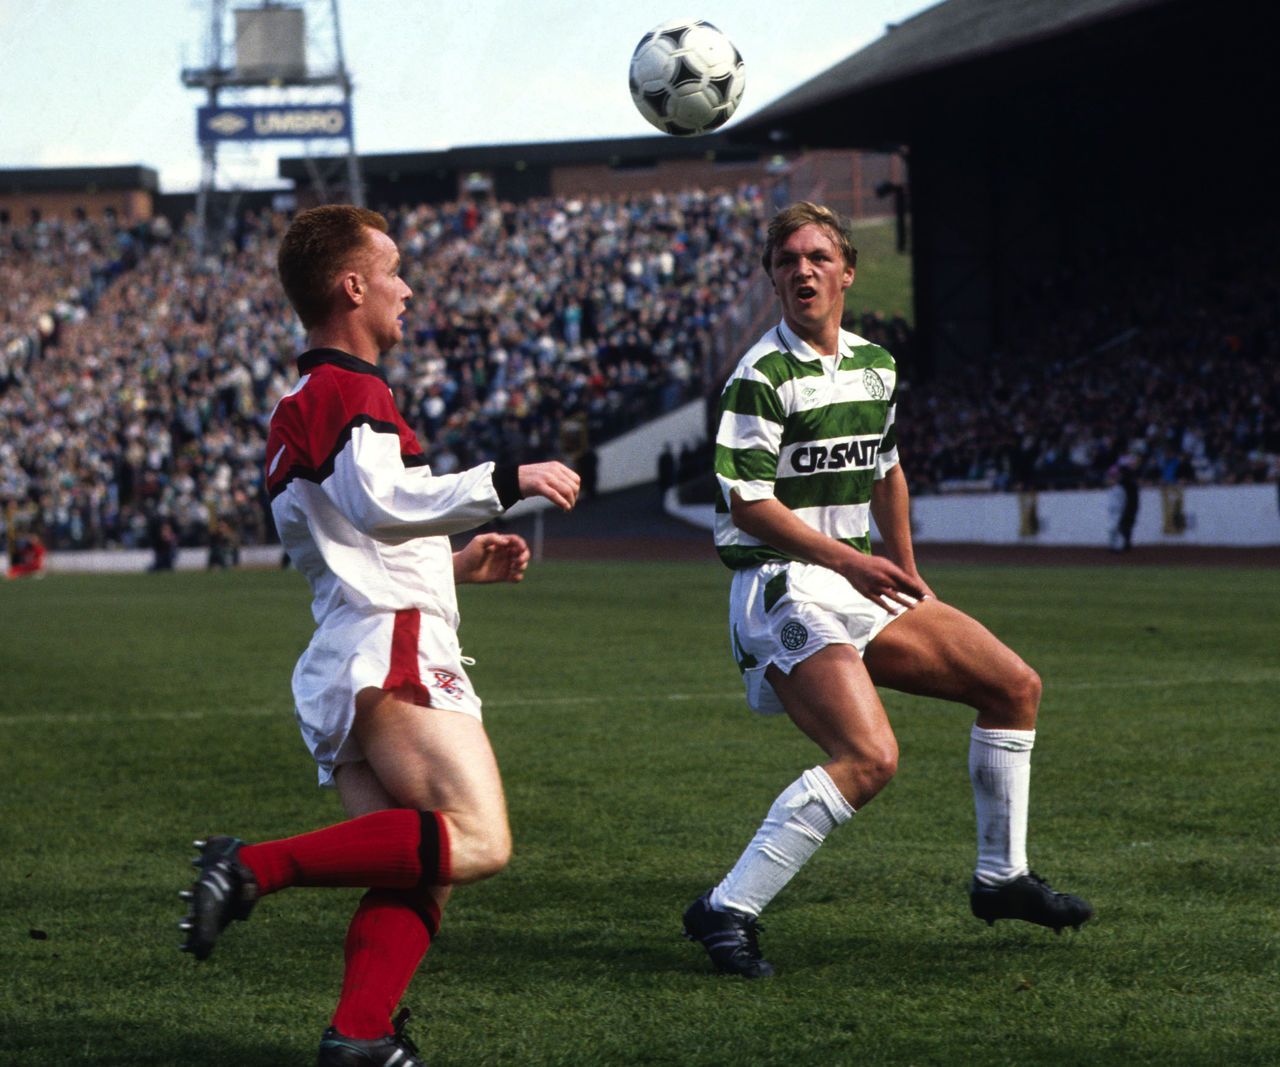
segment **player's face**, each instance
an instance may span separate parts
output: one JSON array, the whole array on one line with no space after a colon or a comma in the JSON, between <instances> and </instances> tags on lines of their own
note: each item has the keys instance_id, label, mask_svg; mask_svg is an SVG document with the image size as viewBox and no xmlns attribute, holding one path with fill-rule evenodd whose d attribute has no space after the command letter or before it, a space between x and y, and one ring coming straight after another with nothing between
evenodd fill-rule
<instances>
[{"instance_id":1,"label":"player's face","mask_svg":"<svg viewBox=\"0 0 1280 1067\"><path fill-rule=\"evenodd\" d=\"M854 269L846 263L834 236L823 226L811 222L799 228L774 250L772 260L772 279L781 302L785 320L798 335L810 341L826 336L833 329L838 329L843 312L845 291L853 282Z\"/></svg>"},{"instance_id":2,"label":"player's face","mask_svg":"<svg viewBox=\"0 0 1280 1067\"><path fill-rule=\"evenodd\" d=\"M369 233L369 249L360 268L367 289L363 309L365 317L380 353L386 353L401 340L403 335L401 317L412 294L411 290L400 276L401 259L395 243L387 234L371 229Z\"/></svg>"}]
</instances>

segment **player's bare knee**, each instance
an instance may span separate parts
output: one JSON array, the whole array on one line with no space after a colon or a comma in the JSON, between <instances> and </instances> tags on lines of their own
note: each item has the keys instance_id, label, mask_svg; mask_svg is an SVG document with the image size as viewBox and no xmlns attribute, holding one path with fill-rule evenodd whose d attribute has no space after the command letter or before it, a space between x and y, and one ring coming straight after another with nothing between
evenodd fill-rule
<instances>
[{"instance_id":1,"label":"player's bare knee","mask_svg":"<svg viewBox=\"0 0 1280 1067\"><path fill-rule=\"evenodd\" d=\"M484 877L489 877L502 871L509 864L512 854L512 839L509 831L504 825L501 830L492 832L485 843L483 854Z\"/></svg>"},{"instance_id":2,"label":"player's bare knee","mask_svg":"<svg viewBox=\"0 0 1280 1067\"><path fill-rule=\"evenodd\" d=\"M453 874L453 881L457 883L473 882L491 877L502 871L509 863L512 852L512 842L509 828L504 822L460 827L455 840Z\"/></svg>"},{"instance_id":3,"label":"player's bare knee","mask_svg":"<svg viewBox=\"0 0 1280 1067\"><path fill-rule=\"evenodd\" d=\"M503 844L495 842L487 842L473 853L469 881L477 881L491 877L499 873L508 865L511 855L510 842Z\"/></svg>"},{"instance_id":4,"label":"player's bare knee","mask_svg":"<svg viewBox=\"0 0 1280 1067\"><path fill-rule=\"evenodd\" d=\"M975 700L974 704L990 726L997 728L1016 729L1034 729L1043 686L1040 675L1033 669L1020 661L1015 669L1003 672L998 680L997 687L987 695L986 699Z\"/></svg>"},{"instance_id":5,"label":"player's bare knee","mask_svg":"<svg viewBox=\"0 0 1280 1067\"><path fill-rule=\"evenodd\" d=\"M1034 669L1027 667L1026 669L1029 676L1028 681L1028 698L1033 708L1038 709L1042 694L1043 689L1043 685L1041 677Z\"/></svg>"},{"instance_id":6,"label":"player's bare knee","mask_svg":"<svg viewBox=\"0 0 1280 1067\"><path fill-rule=\"evenodd\" d=\"M891 739L884 744L866 747L855 753L837 757L825 768L846 800L856 808L866 803L883 789L895 776L898 766L898 748L895 740Z\"/></svg>"},{"instance_id":7,"label":"player's bare knee","mask_svg":"<svg viewBox=\"0 0 1280 1067\"><path fill-rule=\"evenodd\" d=\"M1009 689L1008 698L1011 705L1022 715L1034 718L1038 709L1042 693L1042 681L1037 672L1023 662L1018 670L1009 680Z\"/></svg>"},{"instance_id":8,"label":"player's bare knee","mask_svg":"<svg viewBox=\"0 0 1280 1067\"><path fill-rule=\"evenodd\" d=\"M869 755L865 764L869 778L877 784L877 788L881 789L889 783L896 774L898 767L899 752L896 741L890 744L883 745Z\"/></svg>"}]
</instances>

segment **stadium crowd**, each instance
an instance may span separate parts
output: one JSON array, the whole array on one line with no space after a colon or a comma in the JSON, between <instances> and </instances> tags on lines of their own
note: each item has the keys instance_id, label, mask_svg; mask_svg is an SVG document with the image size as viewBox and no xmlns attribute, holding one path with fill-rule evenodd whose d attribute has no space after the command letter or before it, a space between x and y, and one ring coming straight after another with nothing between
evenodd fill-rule
<instances>
[{"instance_id":1,"label":"stadium crowd","mask_svg":"<svg viewBox=\"0 0 1280 1067\"><path fill-rule=\"evenodd\" d=\"M268 540L261 471L267 417L294 379L293 362L305 339L276 282L273 258L286 216L263 213L245 215L220 255L198 257L190 230L51 221L0 229L0 279L7 288L0 359L0 500L18 502L15 524L40 531L49 547L145 546L174 538L182 545L207 544L212 530L232 529L245 544ZM433 469L443 472L494 458L517 463L580 455L592 444L703 392L709 338L746 275L766 209L755 187L737 191L624 198L546 199L521 205L456 203L389 212L391 232L405 254L404 276L416 294L404 343L383 364L399 403L428 447Z\"/></svg>"},{"instance_id":2,"label":"stadium crowd","mask_svg":"<svg viewBox=\"0 0 1280 1067\"><path fill-rule=\"evenodd\" d=\"M290 351L289 325L282 315L250 318L275 296L260 290L249 250L218 263L198 263L189 242L162 225L129 228L49 221L4 235L4 260L9 269L9 306L32 309L47 326L23 337L21 319L10 315L0 365L0 495L19 504L50 547L152 544L166 523L192 543L203 543L211 524L223 516L255 536L263 524L256 496L263 441L255 403L264 402L274 366L266 353Z\"/></svg>"},{"instance_id":3,"label":"stadium crowd","mask_svg":"<svg viewBox=\"0 0 1280 1067\"><path fill-rule=\"evenodd\" d=\"M144 227L84 220L0 226L0 497L10 524L39 534L49 548L220 544L232 555L237 544L272 540L261 490L266 420L295 377L293 362L305 339L274 277L275 250L288 218L264 211L244 215L218 255L197 256L190 222L175 233L162 218ZM515 463L590 455L590 446L702 393L714 380L713 337L754 271L771 205L759 187L732 192L426 205L387 212L414 298L403 344L383 362L398 401L441 472L496 458ZM906 370L898 431L913 491L1101 487L1123 466L1145 483L1255 482L1280 477L1280 277L1236 244L1229 260L1199 246L1172 261L1091 275L1066 271L1047 279L1015 319L1005 349L982 362L913 382L912 333L904 320L866 312L848 325L891 350Z\"/></svg>"},{"instance_id":4,"label":"stadium crowd","mask_svg":"<svg viewBox=\"0 0 1280 1067\"><path fill-rule=\"evenodd\" d=\"M1273 260L1265 243L1237 240L1228 247L1184 245L1181 250L1161 249L1156 262L1139 257L1105 271L1062 271L1041 281L1014 318L1008 345L976 367L965 367L910 386L899 410L900 440L914 492L973 489L1044 490L1099 487L1113 482L1122 469L1144 484L1236 484L1280 479L1280 273L1265 266Z\"/></svg>"},{"instance_id":5,"label":"stadium crowd","mask_svg":"<svg viewBox=\"0 0 1280 1067\"><path fill-rule=\"evenodd\" d=\"M500 456L514 461L574 454L704 391L712 332L751 272L751 254L767 211L756 187L744 187L736 195L691 193L622 199L597 198L537 200L521 205L419 207L393 218L392 233L407 257L406 281L418 296L408 342L391 355L387 371L405 406L434 447L433 469L449 469Z\"/></svg>"}]
</instances>

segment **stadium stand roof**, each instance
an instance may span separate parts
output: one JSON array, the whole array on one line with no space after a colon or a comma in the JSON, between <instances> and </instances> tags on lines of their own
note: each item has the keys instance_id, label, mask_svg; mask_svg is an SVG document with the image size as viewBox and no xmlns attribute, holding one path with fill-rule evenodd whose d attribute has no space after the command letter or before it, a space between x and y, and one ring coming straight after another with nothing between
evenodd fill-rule
<instances>
[{"instance_id":1,"label":"stadium stand roof","mask_svg":"<svg viewBox=\"0 0 1280 1067\"><path fill-rule=\"evenodd\" d=\"M573 141L467 146L431 151L403 153L361 154L361 168L367 177L397 171L469 171L527 163L548 166L608 162L614 165L624 165L630 162L698 158L712 152L719 158L757 158L762 148L728 141L722 134L687 138L661 136ZM309 177L307 159L291 157L279 160L278 172L281 177L301 182Z\"/></svg>"},{"instance_id":2,"label":"stadium stand roof","mask_svg":"<svg viewBox=\"0 0 1280 1067\"><path fill-rule=\"evenodd\" d=\"M792 123L803 111L874 94L876 106L861 113L852 110L835 140L848 145L851 137L903 136L902 126L916 103L887 91L935 75L971 65L989 72L991 60L1049 44L1070 50L1070 38L1160 8L1186 6L1179 0L946 0L900 23L888 25L886 35L805 83L732 128L731 137L759 140Z\"/></svg>"},{"instance_id":3,"label":"stadium stand roof","mask_svg":"<svg viewBox=\"0 0 1280 1067\"><path fill-rule=\"evenodd\" d=\"M151 168L139 165L119 166L50 168L0 169L0 193L16 194L54 192L74 192L94 188L103 190L134 189L152 192L158 191L159 185L157 172Z\"/></svg>"},{"instance_id":4,"label":"stadium stand roof","mask_svg":"<svg viewBox=\"0 0 1280 1067\"><path fill-rule=\"evenodd\" d=\"M730 137L775 143L780 149L893 147L906 149L908 182L896 192L912 250L917 358L921 369L969 365L1014 342L1024 309L1038 301L1044 280L1072 273L1109 272L1121 290L1130 282L1122 273L1196 245L1213 248L1220 236L1271 233L1278 224L1274 191L1280 180L1273 144L1280 113L1280 69L1274 61L1280 6L1249 0L946 0L889 29L884 36L728 130ZM796 188L791 195L826 195Z\"/></svg>"}]
</instances>

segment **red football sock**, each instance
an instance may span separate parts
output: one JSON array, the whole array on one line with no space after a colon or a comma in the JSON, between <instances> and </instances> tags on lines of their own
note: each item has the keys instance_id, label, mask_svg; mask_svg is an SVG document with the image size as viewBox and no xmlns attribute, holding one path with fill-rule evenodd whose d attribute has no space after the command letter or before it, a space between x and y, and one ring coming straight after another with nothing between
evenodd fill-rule
<instances>
[{"instance_id":1,"label":"red football sock","mask_svg":"<svg viewBox=\"0 0 1280 1067\"><path fill-rule=\"evenodd\" d=\"M257 882L259 896L292 886L361 887L404 889L447 884L451 878L448 831L439 812L387 808L330 827L289 838L241 847L238 859L251 870Z\"/></svg>"},{"instance_id":2,"label":"red football sock","mask_svg":"<svg viewBox=\"0 0 1280 1067\"><path fill-rule=\"evenodd\" d=\"M343 1035L358 1039L377 1039L391 1033L390 1018L439 928L440 910L433 898L421 891L371 889L365 894L351 921L344 945L346 963L341 995L331 1024Z\"/></svg>"}]
</instances>

